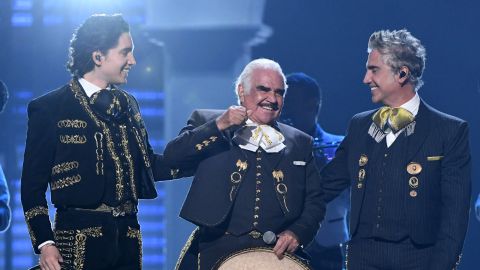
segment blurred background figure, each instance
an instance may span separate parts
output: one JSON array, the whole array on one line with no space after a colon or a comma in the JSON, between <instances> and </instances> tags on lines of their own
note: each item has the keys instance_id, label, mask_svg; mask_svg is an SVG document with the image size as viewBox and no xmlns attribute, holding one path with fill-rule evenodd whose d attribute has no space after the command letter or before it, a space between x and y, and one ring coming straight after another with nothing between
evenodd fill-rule
<instances>
[{"instance_id":1,"label":"blurred background figure","mask_svg":"<svg viewBox=\"0 0 480 270\"><path fill-rule=\"evenodd\" d=\"M11 216L11 211L9 206L10 196L5 176L1 164L0 166L0 231L4 231L9 227ZM8 90L5 84L0 80L0 114L4 109L9 96L8 94Z\"/></svg>"},{"instance_id":2,"label":"blurred background figure","mask_svg":"<svg viewBox=\"0 0 480 270\"><path fill-rule=\"evenodd\" d=\"M294 73L287 76L287 81L288 89L285 100L285 104L281 116L281 121L297 128L305 132L314 138L314 154L317 166L320 169L330 161L334 157L336 149L344 137L325 132L317 121L320 111L322 103L322 92L316 80L309 76L303 73ZM347 215L349 202L348 195L348 191L344 191L341 195L327 205L327 213L315 238L306 249L306 250L312 258L311 263L315 270L335 270L342 269L343 256L342 245L348 240Z\"/></svg>"}]
</instances>

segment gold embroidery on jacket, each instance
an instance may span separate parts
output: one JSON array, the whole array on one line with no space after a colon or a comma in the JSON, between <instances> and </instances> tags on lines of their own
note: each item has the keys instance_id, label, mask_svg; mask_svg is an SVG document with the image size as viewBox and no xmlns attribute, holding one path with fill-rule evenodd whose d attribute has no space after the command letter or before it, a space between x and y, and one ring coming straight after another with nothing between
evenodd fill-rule
<instances>
[{"instance_id":1,"label":"gold embroidery on jacket","mask_svg":"<svg viewBox=\"0 0 480 270\"><path fill-rule=\"evenodd\" d=\"M150 163L149 157L147 155L146 149L144 144L143 143L142 138L141 138L139 133L136 127L133 127L134 134L140 149L141 150L145 165L148 168L150 168L151 164Z\"/></svg>"},{"instance_id":2,"label":"gold embroidery on jacket","mask_svg":"<svg viewBox=\"0 0 480 270\"><path fill-rule=\"evenodd\" d=\"M78 169L79 165L79 162L77 161L72 161L70 162L65 162L55 165L52 169L52 175L54 175L64 173L69 171L73 169Z\"/></svg>"},{"instance_id":3,"label":"gold embroidery on jacket","mask_svg":"<svg viewBox=\"0 0 480 270\"><path fill-rule=\"evenodd\" d=\"M50 183L50 187L52 191L59 189L62 189L73 185L80 182L81 181L81 177L78 173L77 175L67 177L54 181Z\"/></svg>"},{"instance_id":4,"label":"gold embroidery on jacket","mask_svg":"<svg viewBox=\"0 0 480 270\"><path fill-rule=\"evenodd\" d=\"M134 116L134 119L139 123L141 123L141 118L142 120L140 113L136 113Z\"/></svg>"},{"instance_id":5,"label":"gold embroidery on jacket","mask_svg":"<svg viewBox=\"0 0 480 270\"><path fill-rule=\"evenodd\" d=\"M186 253L190 247L194 239L196 238L199 231L199 227L196 227L189 237L187 241L182 249L179 257L177 261L175 266L175 270L178 270L181 264ZM200 254L199 252L199 254L198 257Z\"/></svg>"},{"instance_id":6,"label":"gold embroidery on jacket","mask_svg":"<svg viewBox=\"0 0 480 270\"><path fill-rule=\"evenodd\" d=\"M28 221L39 215L44 215L48 216L48 208L41 206L37 206L33 208L27 211L26 211L24 215L25 215L26 221Z\"/></svg>"},{"instance_id":7,"label":"gold embroidery on jacket","mask_svg":"<svg viewBox=\"0 0 480 270\"><path fill-rule=\"evenodd\" d=\"M62 251L67 251L62 253L62 257L67 258L70 263L73 258L73 269L78 270L84 269L85 253L85 249L87 238L90 237L98 238L103 236L102 227L92 227L78 230L56 230L54 235L56 242L59 242ZM70 251L70 253L67 252Z\"/></svg>"},{"instance_id":8,"label":"gold embroidery on jacket","mask_svg":"<svg viewBox=\"0 0 480 270\"><path fill-rule=\"evenodd\" d=\"M37 240L30 224L30 220L40 215L46 215L48 219L48 208L41 206L36 206L25 212L24 214L27 225L28 231L33 245L36 246L37 244Z\"/></svg>"},{"instance_id":9,"label":"gold embroidery on jacket","mask_svg":"<svg viewBox=\"0 0 480 270\"><path fill-rule=\"evenodd\" d=\"M87 122L82 120L76 119L72 120L68 119L64 119L57 122L57 126L60 128L86 128L87 126Z\"/></svg>"},{"instance_id":10,"label":"gold embroidery on jacket","mask_svg":"<svg viewBox=\"0 0 480 270\"><path fill-rule=\"evenodd\" d=\"M199 151L206 147L217 140L217 138L216 136L212 136L208 139L204 140L200 143L195 145L196 150Z\"/></svg>"},{"instance_id":11,"label":"gold embroidery on jacket","mask_svg":"<svg viewBox=\"0 0 480 270\"><path fill-rule=\"evenodd\" d=\"M96 171L97 175L104 175L104 171L103 156L104 152L103 147L103 134L100 132L95 132L94 138L96 143L96 156L97 160L96 165Z\"/></svg>"},{"instance_id":12,"label":"gold embroidery on jacket","mask_svg":"<svg viewBox=\"0 0 480 270\"><path fill-rule=\"evenodd\" d=\"M89 106L85 96L83 95L79 84L76 80L71 80L70 86L73 92L75 97L80 103L91 119L95 122L98 127L103 129L103 133L106 138L107 144L107 149L114 162L115 168L115 172L117 181L116 190L117 200L120 201L123 195L122 191L123 189L123 184L117 184L119 183L123 183L123 170L121 166L120 160L117 154L116 154L114 145L110 130L104 122L99 120L95 115Z\"/></svg>"},{"instance_id":13,"label":"gold embroidery on jacket","mask_svg":"<svg viewBox=\"0 0 480 270\"><path fill-rule=\"evenodd\" d=\"M282 170L276 170L272 171L272 173L273 178L276 180L276 190L278 194L282 196L283 200L283 203L287 212L289 212L289 210L287 204L287 200L286 200L288 189L287 185L283 182L284 180L284 174Z\"/></svg>"},{"instance_id":14,"label":"gold embroidery on jacket","mask_svg":"<svg viewBox=\"0 0 480 270\"><path fill-rule=\"evenodd\" d=\"M142 269L142 237L141 233L139 229L131 228L129 225L128 227L127 236L128 238L137 239L138 243L139 251L139 269Z\"/></svg>"},{"instance_id":15,"label":"gold embroidery on jacket","mask_svg":"<svg viewBox=\"0 0 480 270\"><path fill-rule=\"evenodd\" d=\"M170 169L170 173L172 177L172 179L176 179L178 177L178 173L181 171L178 169Z\"/></svg>"},{"instance_id":16,"label":"gold embroidery on jacket","mask_svg":"<svg viewBox=\"0 0 480 270\"><path fill-rule=\"evenodd\" d=\"M87 140L86 136L82 135L60 135L60 141L65 144L83 144L87 142Z\"/></svg>"},{"instance_id":17,"label":"gold embroidery on jacket","mask_svg":"<svg viewBox=\"0 0 480 270\"><path fill-rule=\"evenodd\" d=\"M137 193L136 189L135 182L134 166L131 154L129 149L129 145L127 135L126 126L124 125L120 125L121 136L123 149L124 151L125 158L127 159L128 163L128 167L130 176L130 180L131 190L133 194L134 199L137 200Z\"/></svg>"}]
</instances>

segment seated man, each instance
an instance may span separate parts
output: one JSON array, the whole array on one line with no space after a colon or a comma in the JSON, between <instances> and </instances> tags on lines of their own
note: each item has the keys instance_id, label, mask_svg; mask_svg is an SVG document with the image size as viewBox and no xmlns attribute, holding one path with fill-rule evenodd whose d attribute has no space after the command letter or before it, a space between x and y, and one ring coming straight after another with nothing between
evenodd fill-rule
<instances>
[{"instance_id":1,"label":"seated man","mask_svg":"<svg viewBox=\"0 0 480 270\"><path fill-rule=\"evenodd\" d=\"M196 168L195 177L180 214L181 217L199 226L183 251L177 265L177 269L212 269L218 261L235 252L243 249L267 246L261 237L267 232L272 232L279 237L272 251L281 259L285 252L292 253L296 252L299 246L308 244L313 238L325 211L319 178L312 152L312 138L305 133L277 121L283 106L283 101L287 86L284 75L278 63L268 59L256 59L248 64L238 78L235 89L240 106L231 106L226 110L197 110L193 112L187 124L176 138L169 142L164 153L167 165L173 167Z\"/></svg>"}]
</instances>

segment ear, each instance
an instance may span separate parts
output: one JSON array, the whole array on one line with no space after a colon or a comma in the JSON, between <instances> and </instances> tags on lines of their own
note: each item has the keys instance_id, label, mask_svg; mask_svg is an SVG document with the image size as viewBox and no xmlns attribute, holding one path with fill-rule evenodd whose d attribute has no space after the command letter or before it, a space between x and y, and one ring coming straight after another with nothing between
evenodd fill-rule
<instances>
[{"instance_id":1,"label":"ear","mask_svg":"<svg viewBox=\"0 0 480 270\"><path fill-rule=\"evenodd\" d=\"M102 64L104 56L103 55L100 51L96 51L92 53L92 60L95 64L96 66L100 66Z\"/></svg>"},{"instance_id":2,"label":"ear","mask_svg":"<svg viewBox=\"0 0 480 270\"><path fill-rule=\"evenodd\" d=\"M405 66L402 66L398 74L398 77L399 83L403 85L404 84L407 82L410 74L409 68Z\"/></svg>"},{"instance_id":3,"label":"ear","mask_svg":"<svg viewBox=\"0 0 480 270\"><path fill-rule=\"evenodd\" d=\"M242 84L239 84L239 85L237 89L237 93L241 104L245 103L244 102L244 96L245 94L244 89Z\"/></svg>"}]
</instances>

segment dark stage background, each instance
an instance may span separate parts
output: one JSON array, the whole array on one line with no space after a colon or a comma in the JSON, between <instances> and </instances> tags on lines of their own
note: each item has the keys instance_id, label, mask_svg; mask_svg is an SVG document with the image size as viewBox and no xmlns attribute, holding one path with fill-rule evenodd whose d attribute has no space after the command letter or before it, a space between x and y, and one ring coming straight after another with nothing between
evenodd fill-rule
<instances>
[{"instance_id":1,"label":"dark stage background","mask_svg":"<svg viewBox=\"0 0 480 270\"><path fill-rule=\"evenodd\" d=\"M369 35L375 30L408 28L427 48L427 62L424 77L425 84L418 93L426 102L440 110L467 120L470 124L473 165L473 187L472 206L480 190L480 166L478 162L480 151L480 116L475 110L480 103L480 2L463 0L416 1L308 0L287 1L281 0L200 0L196 1L180 0L103 0L0 0L0 77L9 87L11 96L7 109L0 117L0 162L6 174L11 193L11 206L14 214L10 229L0 235L0 269L25 269L38 261L31 248L19 198L19 185L27 123L26 106L29 100L66 83L70 77L64 66L67 58L68 42L75 27L92 13L123 13L132 26L137 65L130 74L129 83L123 87L139 98L153 147L161 153L166 141L172 138L184 124L193 108L224 108L236 102L233 92L233 82L245 63L254 58L265 57L278 61L286 73L301 71L311 75L317 79L324 92L324 100L320 120L324 128L331 133L343 134L352 114L377 107L370 100L369 88L362 84L367 55L366 48ZM178 254L193 226L177 217L190 183L189 179L167 183L158 183L159 199L141 202L141 220L144 242L144 269L173 269ZM480 269L478 250L480 243L480 223L472 213L460 269Z\"/></svg>"}]
</instances>

